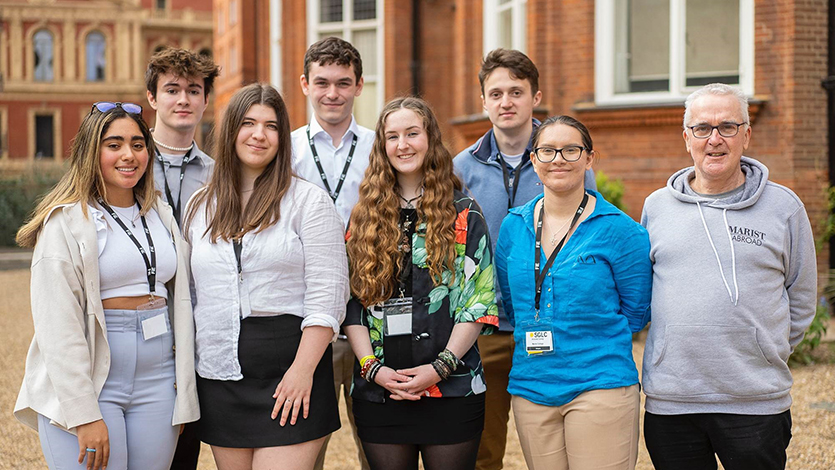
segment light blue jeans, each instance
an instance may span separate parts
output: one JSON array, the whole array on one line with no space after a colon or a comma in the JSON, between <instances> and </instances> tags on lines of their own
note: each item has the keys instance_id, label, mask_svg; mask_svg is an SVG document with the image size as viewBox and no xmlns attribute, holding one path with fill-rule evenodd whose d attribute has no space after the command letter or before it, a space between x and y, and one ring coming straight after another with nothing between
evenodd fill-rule
<instances>
[{"instance_id":1,"label":"light blue jeans","mask_svg":"<svg viewBox=\"0 0 835 470\"><path fill-rule=\"evenodd\" d=\"M167 307L155 310L104 310L111 357L110 371L98 400L108 432L110 451L108 470L168 470L172 461L179 433L179 426L171 426L176 393L173 345L173 335L168 318ZM43 452L50 470L86 469L86 458L81 466L77 462L79 448L77 436L49 424L49 418L39 416L39 434ZM168 332L146 341L143 336L141 321L161 314L165 317Z\"/></svg>"}]
</instances>

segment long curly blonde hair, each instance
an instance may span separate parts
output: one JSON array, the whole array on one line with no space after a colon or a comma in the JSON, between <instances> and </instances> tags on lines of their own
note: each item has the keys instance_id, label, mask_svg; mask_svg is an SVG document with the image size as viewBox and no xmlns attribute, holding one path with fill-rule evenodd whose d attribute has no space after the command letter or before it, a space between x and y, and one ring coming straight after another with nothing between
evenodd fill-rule
<instances>
[{"instance_id":1,"label":"long curly blonde hair","mask_svg":"<svg viewBox=\"0 0 835 470\"><path fill-rule=\"evenodd\" d=\"M396 280L403 266L402 255L398 249L401 233L399 225L400 217L399 187L395 170L387 157L385 145L385 127L388 116L401 109L410 109L422 119L428 140L428 148L423 162L424 192L417 205L418 223L426 223L425 238L429 271L435 285L442 283L442 273L447 270L454 274L448 280L449 285L454 282L455 240L454 226L456 215L453 192L462 188L461 180L454 174L451 154L444 145L436 117L428 103L417 97L404 97L391 100L383 109L376 125L376 137L369 159L369 165L359 189L359 200L352 212L347 243L351 274L350 282L353 295L366 306L378 304L394 296L397 285Z\"/></svg>"}]
</instances>

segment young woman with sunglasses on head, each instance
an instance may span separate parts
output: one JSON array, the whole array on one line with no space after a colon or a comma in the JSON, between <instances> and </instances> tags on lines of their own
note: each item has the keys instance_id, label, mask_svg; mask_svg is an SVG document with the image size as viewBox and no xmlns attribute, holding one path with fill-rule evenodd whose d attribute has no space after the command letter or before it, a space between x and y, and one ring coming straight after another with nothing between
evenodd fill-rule
<instances>
[{"instance_id":1,"label":"young woman with sunglasses on head","mask_svg":"<svg viewBox=\"0 0 835 470\"><path fill-rule=\"evenodd\" d=\"M194 332L187 267L188 246L181 237L171 209L155 192L149 156L153 151L151 135L141 116L141 107L135 104L98 102L85 118L72 144L69 170L33 212L31 219L17 232L17 243L24 247L34 247L31 275L31 303L35 333L26 362L24 380L15 408L16 417L39 432L43 452L50 469L169 469L181 424L199 419L193 360ZM165 305L170 297L175 304Z\"/></svg>"},{"instance_id":2,"label":"young woman with sunglasses on head","mask_svg":"<svg viewBox=\"0 0 835 470\"><path fill-rule=\"evenodd\" d=\"M461 181L453 174L452 157L443 144L437 120L426 102L412 97L395 99L385 106L379 118L369 166L360 187L360 198L352 213L346 244L350 261L352 295L344 328L359 362L354 374L353 407L358 433L372 470L417 470L420 455L426 469L473 470L484 421L484 380L480 356L475 342L481 331L491 332L498 324L491 250L487 226L477 202L461 193Z\"/></svg>"},{"instance_id":3,"label":"young woman with sunglasses on head","mask_svg":"<svg viewBox=\"0 0 835 470\"><path fill-rule=\"evenodd\" d=\"M185 232L192 245L191 263L196 295L195 316L198 388L203 413L197 429L201 440L211 445L218 469L312 469L325 437L340 427L333 377L331 342L336 339L348 299L348 272L342 222L328 193L294 175L291 170L292 148L287 110L279 93L270 85L252 84L236 92L230 99L217 134L216 165L210 184L193 195L186 212Z\"/></svg>"},{"instance_id":4,"label":"young woman with sunglasses on head","mask_svg":"<svg viewBox=\"0 0 835 470\"><path fill-rule=\"evenodd\" d=\"M652 274L649 253L649 240L646 230L595 192L584 188L584 175L596 157L590 134L583 124L568 116L556 116L544 121L534 134L531 159L545 192L525 205L511 210L501 227L496 250L496 266L505 310L514 328L515 346L508 387L526 465L532 469L633 469L637 458L639 411L640 405L637 369L632 357L631 334L641 330L649 319Z\"/></svg>"}]
</instances>

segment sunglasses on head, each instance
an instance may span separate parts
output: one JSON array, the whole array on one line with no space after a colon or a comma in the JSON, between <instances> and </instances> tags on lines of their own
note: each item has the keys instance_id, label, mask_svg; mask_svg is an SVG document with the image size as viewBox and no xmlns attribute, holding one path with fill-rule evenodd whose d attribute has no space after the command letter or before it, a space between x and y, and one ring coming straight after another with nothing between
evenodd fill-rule
<instances>
[{"instance_id":1,"label":"sunglasses on head","mask_svg":"<svg viewBox=\"0 0 835 470\"><path fill-rule=\"evenodd\" d=\"M93 104L91 111L94 109L100 112L105 113L110 111L116 108L121 108L126 112L130 114L141 115L142 111L142 106L132 103L113 102L101 101Z\"/></svg>"}]
</instances>

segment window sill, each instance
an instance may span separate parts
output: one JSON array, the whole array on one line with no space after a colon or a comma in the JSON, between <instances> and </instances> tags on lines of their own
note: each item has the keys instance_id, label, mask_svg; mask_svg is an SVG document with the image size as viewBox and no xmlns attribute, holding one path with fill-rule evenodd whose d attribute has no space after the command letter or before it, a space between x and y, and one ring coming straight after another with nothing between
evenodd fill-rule
<instances>
[{"instance_id":1,"label":"window sill","mask_svg":"<svg viewBox=\"0 0 835 470\"><path fill-rule=\"evenodd\" d=\"M587 127L600 128L618 128L629 127L682 125L684 109L684 98L665 102L616 104L599 105L592 102L583 102L577 103L572 107L572 111ZM766 104L770 100L770 96L754 96L749 99L749 118L753 125L759 112Z\"/></svg>"}]
</instances>

